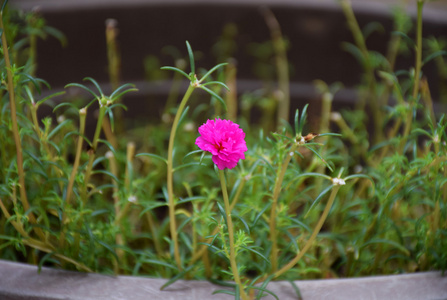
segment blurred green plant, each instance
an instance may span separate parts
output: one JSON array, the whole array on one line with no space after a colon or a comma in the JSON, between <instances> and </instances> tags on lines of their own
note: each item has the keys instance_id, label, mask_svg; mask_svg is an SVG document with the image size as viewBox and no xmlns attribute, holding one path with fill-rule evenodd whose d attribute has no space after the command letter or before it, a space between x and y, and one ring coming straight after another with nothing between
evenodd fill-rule
<instances>
[{"instance_id":1,"label":"blurred green plant","mask_svg":"<svg viewBox=\"0 0 447 300\"><path fill-rule=\"evenodd\" d=\"M3 8L0 21L2 45L0 104L0 240L0 258L92 272L170 277L163 288L182 278L206 279L235 288L216 291L247 299L273 293L267 289L270 281L386 274L447 269L447 117L433 106L428 79L424 75L424 65L435 62L441 77L445 75L445 41L432 37L422 40L422 1L417 1L416 43L409 38L411 26L407 15L398 10L394 12L395 23L386 54L368 50L366 41L371 32L383 28L376 23L360 28L348 1L340 1L355 41L342 46L362 65L364 73L359 91L358 108L335 111L331 103L343 85L314 81L323 101L315 132L309 131L309 121L316 122L306 106L296 111L293 123L284 122L271 133L255 127L250 119L253 106L263 107L261 120L271 120L276 108L269 92L258 91L240 96L239 115L235 95L223 97L221 91L236 82L235 64L219 64L208 70L196 70L194 52L187 42L187 59L178 53L176 66L161 69L175 71L172 97L163 113L173 116L134 132L115 132L115 108L125 108L118 100L136 90L130 83L119 86L119 68L111 66L112 92L107 97L97 80L87 77L85 84L69 83L66 88L82 90L87 95L84 100L72 101L62 92L41 96L49 86L44 80L36 78L32 43L22 43L16 32L24 32L26 39L45 35L45 26L34 26L33 32L20 29ZM244 129L248 150L243 161L223 175L213 168L212 156L196 149L197 121L222 115L227 107L229 116ZM285 44L276 30L277 48L265 45L264 67L284 73L279 81L286 81ZM228 47L215 52L218 57L228 57L234 50L235 28L230 26L218 43ZM397 56L415 49L415 66L407 70L394 70ZM204 90L211 104L187 105L196 95L195 89ZM182 79L188 80L188 87L177 109L174 104ZM39 120L39 108L49 105L55 114ZM149 57L147 67L158 64ZM116 135L116 142L111 142L108 134ZM230 238L228 218L234 230ZM188 60L191 72L184 72ZM269 61L275 54L280 61ZM238 284L227 283L235 278ZM96 116L94 124L87 122Z\"/></svg>"}]
</instances>

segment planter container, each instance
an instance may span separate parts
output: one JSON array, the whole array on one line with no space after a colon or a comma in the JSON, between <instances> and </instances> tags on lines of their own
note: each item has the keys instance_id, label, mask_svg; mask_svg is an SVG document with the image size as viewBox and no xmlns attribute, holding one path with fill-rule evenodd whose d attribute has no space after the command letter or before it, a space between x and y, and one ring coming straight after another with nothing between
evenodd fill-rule
<instances>
[{"instance_id":1,"label":"planter container","mask_svg":"<svg viewBox=\"0 0 447 300\"><path fill-rule=\"evenodd\" d=\"M272 9L281 26L283 34L290 42L288 56L291 68L291 112L309 102L311 114L319 111L319 98L312 86L312 80L321 79L329 83L340 81L348 88L336 95L335 106L342 107L353 104L357 98L353 88L360 83L361 68L352 56L341 49L340 42L353 40L346 26L346 21L336 1L257 0L180 1L169 0L149 1L138 0L118 1L82 0L72 1L50 0L17 0L10 3L16 7L28 10L37 6L49 25L61 30L67 37L69 46L63 47L54 38L38 42L38 69L37 76L48 81L55 91L63 89L64 85L71 82L80 82L85 76L94 77L102 86L108 82L104 21L111 17L118 21L120 33L119 37L122 59L122 82L135 83L140 92L126 98L127 111L125 117L158 118L171 85L170 80L153 82L145 81L144 60L147 55L161 56L161 65L174 65L172 58L162 55L162 48L168 45L176 47L186 56L185 39L190 42L194 50L204 52L204 57L197 62L197 66L209 68L217 63L211 52L225 24L232 22L238 26L237 49L234 55L237 62L239 94L261 88L265 84L253 72L255 60L247 51L248 44L265 42L270 39L270 33L259 10L260 5L266 5ZM204 281L177 281L164 291L158 289L168 280L125 276L118 277L72 272L43 268L39 275L36 266L0 261L0 300L113 299L180 299L184 300L217 299L232 299L227 295L212 295L212 291L223 288ZM303 299L365 299L424 300L447 299L447 278L438 272L349 279L310 280L296 281ZM361 27L373 21L381 21L389 32L392 28L388 2L353 1L353 7ZM424 36L447 34L447 5L440 3L428 3L424 13ZM272 282L267 286L283 300L298 298L289 282ZM368 40L368 46L373 50L384 52L388 35L373 34ZM439 83L434 64L423 67L433 89L432 97L436 100ZM413 57L397 61L397 69L406 68L413 64ZM437 111L446 111L445 107L435 103ZM262 299L274 299L269 296ZM414 6L411 11L414 16Z\"/></svg>"},{"instance_id":2,"label":"planter container","mask_svg":"<svg viewBox=\"0 0 447 300\"><path fill-rule=\"evenodd\" d=\"M189 300L204 300L208 299L219 300L232 299L232 296L221 294L212 295L213 291L224 288L205 281L191 281L179 280L160 292L160 287L168 280L164 279L155 279L127 276L117 276L117 277L57 270L43 267L39 275L37 267L28 265L4 261L0 261L0 299L5 300L112 300L124 299L135 300L172 300L176 299ZM302 300L339 300L354 299L371 300L375 299L412 300L436 300L447 299L447 276L443 276L438 272L428 272L424 273L345 279L311 280L295 281L300 291ZM267 288L273 292L282 300L299 299L290 283L281 281L270 283ZM261 299L271 300L275 298L268 296Z\"/></svg>"}]
</instances>

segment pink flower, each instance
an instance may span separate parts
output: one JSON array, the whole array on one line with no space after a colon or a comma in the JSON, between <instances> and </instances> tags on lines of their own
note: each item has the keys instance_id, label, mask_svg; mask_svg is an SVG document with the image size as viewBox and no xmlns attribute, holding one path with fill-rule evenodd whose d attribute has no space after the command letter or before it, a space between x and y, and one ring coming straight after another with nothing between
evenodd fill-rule
<instances>
[{"instance_id":1,"label":"pink flower","mask_svg":"<svg viewBox=\"0 0 447 300\"><path fill-rule=\"evenodd\" d=\"M245 134L238 124L236 124L229 120L215 119L217 120L209 120L201 126L200 126L198 130L200 134L195 143L199 148L212 154L212 160L221 171L227 168L231 169L235 167L240 159L246 159L244 154L247 150L245 139Z\"/></svg>"}]
</instances>

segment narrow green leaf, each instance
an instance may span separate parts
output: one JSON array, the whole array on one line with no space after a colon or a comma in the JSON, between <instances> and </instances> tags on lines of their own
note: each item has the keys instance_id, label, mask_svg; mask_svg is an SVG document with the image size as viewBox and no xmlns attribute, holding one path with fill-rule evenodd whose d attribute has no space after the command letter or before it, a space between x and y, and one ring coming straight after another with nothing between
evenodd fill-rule
<instances>
[{"instance_id":1,"label":"narrow green leaf","mask_svg":"<svg viewBox=\"0 0 447 300\"><path fill-rule=\"evenodd\" d=\"M93 173L91 174L102 174L106 175L110 177L116 182L118 183L119 181L117 177L112 173L108 171L104 170L95 170L91 172Z\"/></svg>"},{"instance_id":2,"label":"narrow green leaf","mask_svg":"<svg viewBox=\"0 0 447 300\"><path fill-rule=\"evenodd\" d=\"M271 275L266 278L266 279L260 287L260 289L265 289L270 281L272 280L274 276L272 275ZM264 296L262 292L261 293L257 293L259 294L257 295L256 300L260 300L262 296L263 297Z\"/></svg>"},{"instance_id":3,"label":"narrow green leaf","mask_svg":"<svg viewBox=\"0 0 447 300\"><path fill-rule=\"evenodd\" d=\"M217 285L229 287L234 288L236 287L236 284L231 282L223 281L218 279L212 278L208 278L207 280L212 283Z\"/></svg>"},{"instance_id":4,"label":"narrow green leaf","mask_svg":"<svg viewBox=\"0 0 447 300\"><path fill-rule=\"evenodd\" d=\"M278 296L274 293L266 289L254 286L249 286L246 288L259 290L261 291L269 294L275 298L275 299L279 300Z\"/></svg>"},{"instance_id":5,"label":"narrow green leaf","mask_svg":"<svg viewBox=\"0 0 447 300\"><path fill-rule=\"evenodd\" d=\"M180 118L179 119L177 126L177 131L179 127L183 122L186 117L187 114L189 110L189 106L187 106L184 110Z\"/></svg>"},{"instance_id":6,"label":"narrow green leaf","mask_svg":"<svg viewBox=\"0 0 447 300\"><path fill-rule=\"evenodd\" d=\"M229 91L230 90L228 86L225 84L219 81L209 81L211 82L207 82L203 84L200 85L205 86L215 84L217 84L223 87L227 90Z\"/></svg>"},{"instance_id":7,"label":"narrow green leaf","mask_svg":"<svg viewBox=\"0 0 447 300\"><path fill-rule=\"evenodd\" d=\"M296 285L294 281L290 280L287 281L292 285L292 288L293 286L295 292L297 296L297 300L303 300L303 299L298 286Z\"/></svg>"},{"instance_id":8,"label":"narrow green leaf","mask_svg":"<svg viewBox=\"0 0 447 300\"><path fill-rule=\"evenodd\" d=\"M439 56L447 55L447 51L443 50L438 50L440 51L437 51L429 55L422 61L422 65L424 65L433 59Z\"/></svg>"},{"instance_id":9,"label":"narrow green leaf","mask_svg":"<svg viewBox=\"0 0 447 300\"><path fill-rule=\"evenodd\" d=\"M237 297L234 291L226 290L216 290L212 292L212 295L219 294L226 294L230 295L235 296L235 299L239 299L241 298Z\"/></svg>"},{"instance_id":10,"label":"narrow green leaf","mask_svg":"<svg viewBox=\"0 0 447 300\"><path fill-rule=\"evenodd\" d=\"M66 124L71 123L71 120L65 120L59 124L54 128L48 136L48 139L50 139L63 128Z\"/></svg>"},{"instance_id":11,"label":"narrow green leaf","mask_svg":"<svg viewBox=\"0 0 447 300\"><path fill-rule=\"evenodd\" d=\"M27 86L24 87L24 88L29 99L31 103L35 103L33 94L32 93L29 87Z\"/></svg>"},{"instance_id":12,"label":"narrow green leaf","mask_svg":"<svg viewBox=\"0 0 447 300\"><path fill-rule=\"evenodd\" d=\"M332 136L341 137L342 135L343 134L335 133L321 133L323 134L318 134L318 137L328 136Z\"/></svg>"},{"instance_id":13,"label":"narrow green leaf","mask_svg":"<svg viewBox=\"0 0 447 300\"><path fill-rule=\"evenodd\" d=\"M299 122L298 135L300 135L301 137L303 130L304 126L307 121L307 112L308 104L306 104L303 109L301 115Z\"/></svg>"},{"instance_id":14,"label":"narrow green leaf","mask_svg":"<svg viewBox=\"0 0 447 300\"><path fill-rule=\"evenodd\" d=\"M165 202L160 202L156 203L149 205L143 210L140 212L139 216L141 217L146 213L153 210L153 209L164 206L167 206L167 203Z\"/></svg>"},{"instance_id":15,"label":"narrow green leaf","mask_svg":"<svg viewBox=\"0 0 447 300\"><path fill-rule=\"evenodd\" d=\"M195 265L192 265L190 266L179 273L175 276L169 280L163 285L161 286L160 290L164 290L167 287L175 282L181 278L191 270Z\"/></svg>"},{"instance_id":16,"label":"narrow green leaf","mask_svg":"<svg viewBox=\"0 0 447 300\"><path fill-rule=\"evenodd\" d=\"M245 230L249 236L250 234L250 229L248 224L243 218L238 215L234 214L235 215L231 215L237 218L244 224Z\"/></svg>"},{"instance_id":17,"label":"narrow green leaf","mask_svg":"<svg viewBox=\"0 0 447 300\"><path fill-rule=\"evenodd\" d=\"M100 142L104 144L108 147L111 152L115 154L116 153L114 148L109 141L102 139L98 139L98 142Z\"/></svg>"},{"instance_id":18,"label":"narrow green leaf","mask_svg":"<svg viewBox=\"0 0 447 300\"><path fill-rule=\"evenodd\" d=\"M179 269L177 267L162 261L157 260L153 259L144 259L139 262L144 263L155 265L159 265L170 269L177 270Z\"/></svg>"},{"instance_id":19,"label":"narrow green leaf","mask_svg":"<svg viewBox=\"0 0 447 300\"><path fill-rule=\"evenodd\" d=\"M203 82L204 80L216 70L221 67L226 65L229 63L223 63L219 64L215 66L211 69L200 79L199 83Z\"/></svg>"},{"instance_id":20,"label":"narrow green leaf","mask_svg":"<svg viewBox=\"0 0 447 300\"><path fill-rule=\"evenodd\" d=\"M54 112L62 107L68 106L68 107L72 108L76 111L79 112L79 110L73 103L65 102L63 103L61 103L57 105L57 106L53 108L53 112Z\"/></svg>"},{"instance_id":21,"label":"narrow green leaf","mask_svg":"<svg viewBox=\"0 0 447 300\"><path fill-rule=\"evenodd\" d=\"M385 244L390 246L403 252L405 255L410 256L410 252L405 246L398 243L394 241L385 239L373 239L363 244L362 247L363 248L369 245L376 244Z\"/></svg>"},{"instance_id":22,"label":"narrow green leaf","mask_svg":"<svg viewBox=\"0 0 447 300\"><path fill-rule=\"evenodd\" d=\"M63 140L64 140L71 136L71 135L75 135L80 136L84 139L85 143L86 141L90 147L92 147L92 143L90 141L85 135L82 135L78 132L72 131L68 133L64 136Z\"/></svg>"},{"instance_id":23,"label":"narrow green leaf","mask_svg":"<svg viewBox=\"0 0 447 300\"><path fill-rule=\"evenodd\" d=\"M190 62L191 73L194 74L195 74L195 65L193 52L191 47L188 41L186 41L186 44L189 58Z\"/></svg>"},{"instance_id":24,"label":"narrow green leaf","mask_svg":"<svg viewBox=\"0 0 447 300\"><path fill-rule=\"evenodd\" d=\"M87 87L81 84L75 83L70 83L66 85L65 84L65 88L70 87L78 87L85 90L91 94L96 100L101 98L99 97L101 96L99 96L90 89Z\"/></svg>"},{"instance_id":25,"label":"narrow green leaf","mask_svg":"<svg viewBox=\"0 0 447 300\"><path fill-rule=\"evenodd\" d=\"M105 248L110 252L117 262L119 262L119 259L116 253L114 248L106 243L100 240L96 240L97 243L101 245Z\"/></svg>"},{"instance_id":26,"label":"narrow green leaf","mask_svg":"<svg viewBox=\"0 0 447 300\"><path fill-rule=\"evenodd\" d=\"M102 90L97 81L90 77L86 77L82 80L86 81L90 81L97 89L101 96L102 97L104 97L104 92L103 94Z\"/></svg>"},{"instance_id":27,"label":"narrow green leaf","mask_svg":"<svg viewBox=\"0 0 447 300\"><path fill-rule=\"evenodd\" d=\"M394 31L390 33L393 35L399 36L405 40L407 44L411 46L413 49L416 46L414 41L406 34L400 31Z\"/></svg>"},{"instance_id":28,"label":"narrow green leaf","mask_svg":"<svg viewBox=\"0 0 447 300\"><path fill-rule=\"evenodd\" d=\"M226 109L227 111L227 107L225 102L221 97L211 90L206 87L202 85L199 87L204 90L210 94L212 96L218 100L219 100L222 105L223 105L225 111Z\"/></svg>"},{"instance_id":29,"label":"narrow green leaf","mask_svg":"<svg viewBox=\"0 0 447 300\"><path fill-rule=\"evenodd\" d=\"M56 151L58 155L61 153L60 149L58 145L52 141L48 140L50 141L47 141L49 145L53 146L53 147Z\"/></svg>"},{"instance_id":30,"label":"narrow green leaf","mask_svg":"<svg viewBox=\"0 0 447 300\"><path fill-rule=\"evenodd\" d=\"M123 85L122 85L115 90L109 97L112 100L121 98L122 95L131 91L138 91L133 84L128 83Z\"/></svg>"},{"instance_id":31,"label":"narrow green leaf","mask_svg":"<svg viewBox=\"0 0 447 300\"><path fill-rule=\"evenodd\" d=\"M114 123L115 125L114 119L113 110L108 107L106 111L107 115L108 113L111 129L111 131L114 132L115 127Z\"/></svg>"},{"instance_id":32,"label":"narrow green leaf","mask_svg":"<svg viewBox=\"0 0 447 300\"><path fill-rule=\"evenodd\" d=\"M201 165L200 162L192 162L190 163L183 164L179 166L178 166L175 168L173 170L174 173L179 170L185 168L195 166L199 166Z\"/></svg>"},{"instance_id":33,"label":"narrow green leaf","mask_svg":"<svg viewBox=\"0 0 447 300\"><path fill-rule=\"evenodd\" d=\"M63 48L64 47L67 45L67 39L63 33L59 30L53 27L49 26L44 26L43 29L46 33L60 41L60 42Z\"/></svg>"},{"instance_id":34,"label":"narrow green leaf","mask_svg":"<svg viewBox=\"0 0 447 300\"><path fill-rule=\"evenodd\" d=\"M277 133L273 132L272 134L273 136L277 136L285 139L289 141L289 142L293 142L294 140L294 139L282 134Z\"/></svg>"},{"instance_id":35,"label":"narrow green leaf","mask_svg":"<svg viewBox=\"0 0 447 300\"><path fill-rule=\"evenodd\" d=\"M7 3L8 3L8 0L5 0L3 4L1 10L2 15L3 13L5 8Z\"/></svg>"},{"instance_id":36,"label":"narrow green leaf","mask_svg":"<svg viewBox=\"0 0 447 300\"><path fill-rule=\"evenodd\" d=\"M365 59L363 54L361 50L355 45L351 43L346 42L342 42L341 45L342 49L349 53L363 66L365 63Z\"/></svg>"},{"instance_id":37,"label":"narrow green leaf","mask_svg":"<svg viewBox=\"0 0 447 300\"><path fill-rule=\"evenodd\" d=\"M260 218L265 212L266 210L270 208L271 204L269 204L265 206L256 216L252 224L252 227L254 227L257 223Z\"/></svg>"},{"instance_id":38,"label":"narrow green leaf","mask_svg":"<svg viewBox=\"0 0 447 300\"><path fill-rule=\"evenodd\" d=\"M56 252L51 252L46 254L39 260L38 267L38 274L40 274L42 268L45 262L50 262L58 264L59 262L56 260L52 259L52 255Z\"/></svg>"},{"instance_id":39,"label":"narrow green leaf","mask_svg":"<svg viewBox=\"0 0 447 300\"><path fill-rule=\"evenodd\" d=\"M37 105L39 105L54 97L65 94L65 91L59 91L61 92L57 92L50 95L42 99L37 102Z\"/></svg>"},{"instance_id":40,"label":"narrow green leaf","mask_svg":"<svg viewBox=\"0 0 447 300\"><path fill-rule=\"evenodd\" d=\"M228 228L227 220L227 216L226 215L225 210L219 202L217 200L217 206L224 220L227 227Z\"/></svg>"},{"instance_id":41,"label":"narrow green leaf","mask_svg":"<svg viewBox=\"0 0 447 300\"><path fill-rule=\"evenodd\" d=\"M198 153L202 153L204 151L202 150L196 150L192 151L188 153L183 157L182 161L185 161L186 158L194 154Z\"/></svg>"},{"instance_id":42,"label":"narrow green leaf","mask_svg":"<svg viewBox=\"0 0 447 300\"><path fill-rule=\"evenodd\" d=\"M181 204L197 200L205 200L206 198L207 197L199 196L192 196L194 197L180 198L180 201L177 202L177 204Z\"/></svg>"},{"instance_id":43,"label":"narrow green leaf","mask_svg":"<svg viewBox=\"0 0 447 300\"><path fill-rule=\"evenodd\" d=\"M309 146L310 145L305 144L304 147L305 147L313 152L328 168L332 173L333 171L332 167L328 164L328 163L316 150Z\"/></svg>"},{"instance_id":44,"label":"narrow green leaf","mask_svg":"<svg viewBox=\"0 0 447 300\"><path fill-rule=\"evenodd\" d=\"M127 106L123 105L125 104L119 103L115 103L113 104L107 108L109 111L113 109L118 107L124 109L126 112L127 110Z\"/></svg>"},{"instance_id":45,"label":"narrow green leaf","mask_svg":"<svg viewBox=\"0 0 447 300\"><path fill-rule=\"evenodd\" d=\"M263 259L266 263L270 264L270 262L268 258L267 258L262 254L256 250L253 249L253 248L242 245L240 247L245 249L257 255Z\"/></svg>"},{"instance_id":46,"label":"narrow green leaf","mask_svg":"<svg viewBox=\"0 0 447 300\"><path fill-rule=\"evenodd\" d=\"M320 202L324 195L328 193L332 188L334 186L330 185L320 193L311 205L311 206L308 210L304 217L305 218L306 218L311 210Z\"/></svg>"},{"instance_id":47,"label":"narrow green leaf","mask_svg":"<svg viewBox=\"0 0 447 300\"><path fill-rule=\"evenodd\" d=\"M299 109L297 109L295 113L294 120L295 130L295 134L298 135L299 131Z\"/></svg>"},{"instance_id":48,"label":"narrow green leaf","mask_svg":"<svg viewBox=\"0 0 447 300\"><path fill-rule=\"evenodd\" d=\"M140 153L134 156L137 156L135 157L146 156L160 160L166 163L167 165L167 159L165 159L165 158L155 154L149 153Z\"/></svg>"},{"instance_id":49,"label":"narrow green leaf","mask_svg":"<svg viewBox=\"0 0 447 300\"><path fill-rule=\"evenodd\" d=\"M165 67L161 67L162 70L169 70L177 72L184 76L188 79L189 82L190 78L185 72L180 69L174 67L166 66Z\"/></svg>"},{"instance_id":50,"label":"narrow green leaf","mask_svg":"<svg viewBox=\"0 0 447 300\"><path fill-rule=\"evenodd\" d=\"M363 29L362 31L364 40L366 40L370 35L376 31L380 33L384 33L385 31L384 27L383 26L380 22L374 21L376 22L371 22L366 25Z\"/></svg>"}]
</instances>

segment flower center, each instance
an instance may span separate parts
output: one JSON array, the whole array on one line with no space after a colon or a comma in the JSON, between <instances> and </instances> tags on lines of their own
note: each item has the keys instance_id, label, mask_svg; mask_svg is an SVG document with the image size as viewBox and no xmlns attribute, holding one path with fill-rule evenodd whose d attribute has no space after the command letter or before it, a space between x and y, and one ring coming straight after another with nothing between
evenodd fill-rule
<instances>
[{"instance_id":1,"label":"flower center","mask_svg":"<svg viewBox=\"0 0 447 300\"><path fill-rule=\"evenodd\" d=\"M220 152L224 149L224 146L222 146L222 143L218 143L216 146L217 151Z\"/></svg>"}]
</instances>

